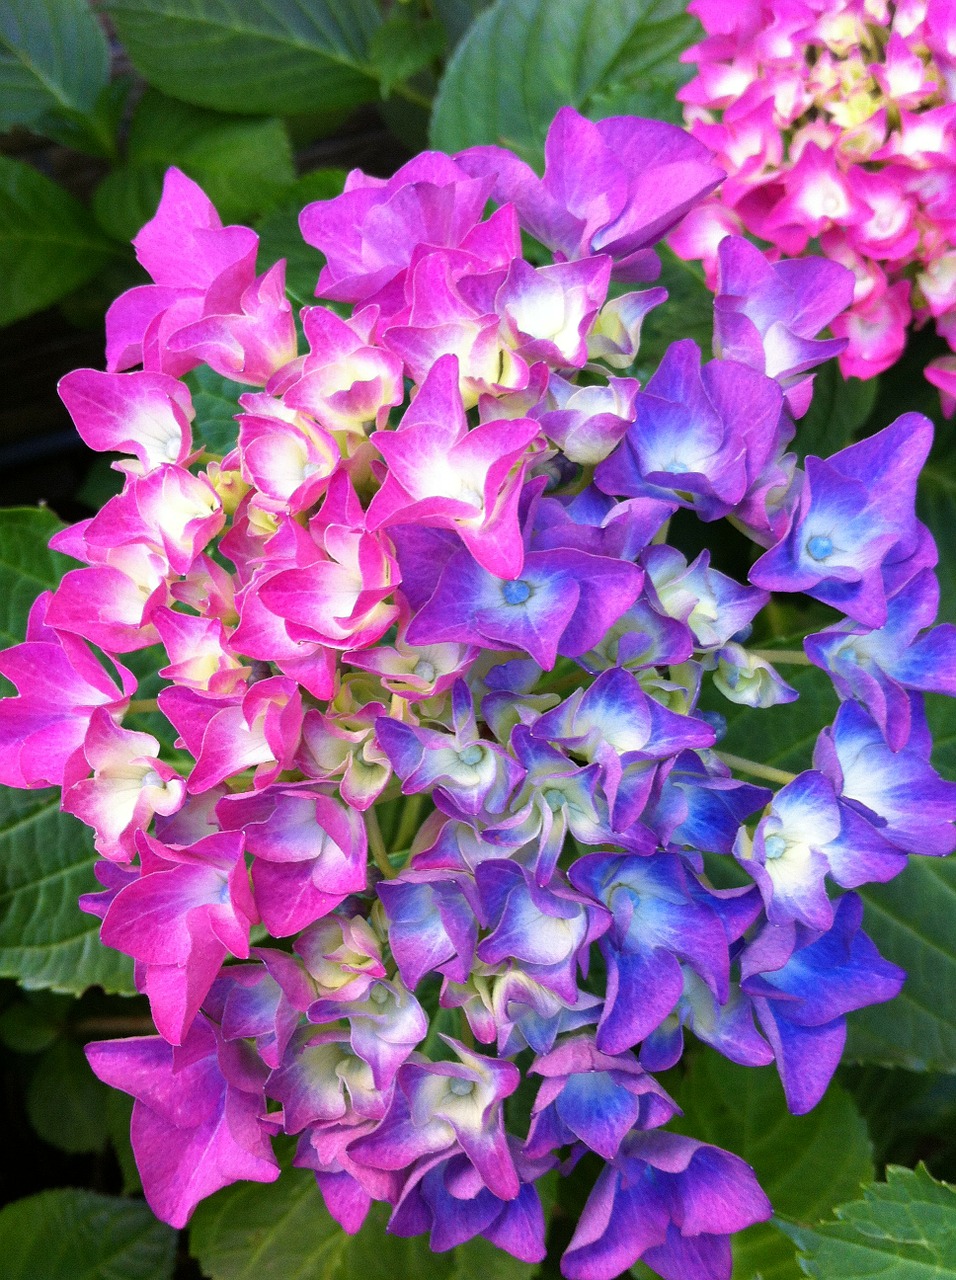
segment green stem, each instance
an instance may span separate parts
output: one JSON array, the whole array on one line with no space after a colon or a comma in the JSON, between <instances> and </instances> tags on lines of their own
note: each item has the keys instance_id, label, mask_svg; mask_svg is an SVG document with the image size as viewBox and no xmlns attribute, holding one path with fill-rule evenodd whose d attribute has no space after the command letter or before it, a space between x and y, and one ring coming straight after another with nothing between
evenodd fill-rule
<instances>
[{"instance_id":1,"label":"green stem","mask_svg":"<svg viewBox=\"0 0 956 1280\"><path fill-rule=\"evenodd\" d=\"M378 818L373 808L369 808L365 815L365 820L368 837L369 850L375 863L385 878L389 879L394 877L396 873L389 862Z\"/></svg>"},{"instance_id":2,"label":"green stem","mask_svg":"<svg viewBox=\"0 0 956 1280\"><path fill-rule=\"evenodd\" d=\"M459 1008L459 1012L461 1035L461 1039L468 1049L475 1050L475 1045L474 1036L471 1027L464 1009Z\"/></svg>"},{"instance_id":3,"label":"green stem","mask_svg":"<svg viewBox=\"0 0 956 1280\"><path fill-rule=\"evenodd\" d=\"M394 842L399 849L404 849L410 847L421 824L420 817L424 799L424 793L418 793L405 800Z\"/></svg>"},{"instance_id":4,"label":"green stem","mask_svg":"<svg viewBox=\"0 0 956 1280\"><path fill-rule=\"evenodd\" d=\"M777 649L752 649L748 651L755 657L769 662L773 664L798 665L811 665L810 660L803 650Z\"/></svg>"},{"instance_id":5,"label":"green stem","mask_svg":"<svg viewBox=\"0 0 956 1280\"><path fill-rule=\"evenodd\" d=\"M399 97L430 112L433 105L432 99L402 82L397 82L391 86L390 93Z\"/></svg>"},{"instance_id":6,"label":"green stem","mask_svg":"<svg viewBox=\"0 0 956 1280\"><path fill-rule=\"evenodd\" d=\"M794 781L797 775L792 773L769 766L723 751L717 751L713 753L726 764L752 776L762 778L768 781L786 784Z\"/></svg>"},{"instance_id":7,"label":"green stem","mask_svg":"<svg viewBox=\"0 0 956 1280\"><path fill-rule=\"evenodd\" d=\"M156 712L159 708L157 699L130 699L127 710L129 714L146 714Z\"/></svg>"}]
</instances>

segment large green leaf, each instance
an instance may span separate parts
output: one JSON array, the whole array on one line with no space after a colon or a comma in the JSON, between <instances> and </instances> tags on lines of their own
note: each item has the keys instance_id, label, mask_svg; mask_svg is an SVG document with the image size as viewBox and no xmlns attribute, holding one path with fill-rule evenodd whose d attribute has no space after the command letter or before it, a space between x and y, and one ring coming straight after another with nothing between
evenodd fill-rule
<instances>
[{"instance_id":1,"label":"large green leaf","mask_svg":"<svg viewBox=\"0 0 956 1280\"><path fill-rule=\"evenodd\" d=\"M956 1071L956 945L953 938L956 915L956 864L949 860L912 857L906 870L890 884L869 886L861 892L866 904L864 926L884 956L908 972L901 994L894 1001L863 1010L850 1017L847 1058L923 1070Z\"/></svg>"},{"instance_id":2,"label":"large green leaf","mask_svg":"<svg viewBox=\"0 0 956 1280\"><path fill-rule=\"evenodd\" d=\"M25 986L79 993L94 983L114 992L131 993L133 989L130 959L102 947L98 939L98 921L78 910L77 896L99 887L91 870L95 860L91 832L71 816L59 812L59 793L54 789L23 792L0 788L0 976L17 978ZM71 561L47 549L47 541L63 525L50 511L38 508L0 511L0 644L11 645L22 641L29 607L40 592L54 587Z\"/></svg>"},{"instance_id":3,"label":"large green leaf","mask_svg":"<svg viewBox=\"0 0 956 1280\"><path fill-rule=\"evenodd\" d=\"M48 1143L70 1153L96 1152L103 1149L109 1137L108 1102L111 1091L94 1076L81 1047L75 1040L62 1036L40 1058L35 1067L26 1095L27 1110L33 1129Z\"/></svg>"},{"instance_id":4,"label":"large green leaf","mask_svg":"<svg viewBox=\"0 0 956 1280\"><path fill-rule=\"evenodd\" d=\"M797 702L760 709L747 708L724 701L717 702L709 689L707 707L718 707L727 719L727 733L719 744L719 749L777 768L795 772L810 768L814 745L821 729L832 721L838 708L838 699L826 674L815 667L781 667L786 679L800 693Z\"/></svg>"},{"instance_id":5,"label":"large green leaf","mask_svg":"<svg viewBox=\"0 0 956 1280\"><path fill-rule=\"evenodd\" d=\"M495 143L511 147L531 158L539 153L547 128L557 109L567 103L595 119L618 114L660 115L663 111L680 118L673 94L687 74L677 60L679 52L691 43L698 25L686 13L684 0L544 0L499 0L471 26L450 60L441 83L432 120L433 144L451 152L474 144Z\"/></svg>"},{"instance_id":6,"label":"large green leaf","mask_svg":"<svg viewBox=\"0 0 956 1280\"><path fill-rule=\"evenodd\" d=\"M63 189L24 163L0 156L0 325L39 311L62 298L95 275L115 251L83 206Z\"/></svg>"},{"instance_id":7,"label":"large green leaf","mask_svg":"<svg viewBox=\"0 0 956 1280\"><path fill-rule=\"evenodd\" d=\"M934 1180L923 1167L913 1170L889 1166L885 1183L873 1183L864 1189L864 1199L836 1208L837 1221L813 1227L782 1224L803 1252L801 1262L805 1273L821 1280L956 1280L956 1188Z\"/></svg>"},{"instance_id":8,"label":"large green leaf","mask_svg":"<svg viewBox=\"0 0 956 1280\"><path fill-rule=\"evenodd\" d=\"M878 379L862 380L855 378L844 378L836 361L832 360L824 364L815 375L812 401L809 410L798 423L794 449L802 459L809 454L825 458L849 445L857 432L871 415L877 397Z\"/></svg>"},{"instance_id":9,"label":"large green leaf","mask_svg":"<svg viewBox=\"0 0 956 1280\"><path fill-rule=\"evenodd\" d=\"M842 1200L857 1193L861 1184L874 1176L868 1132L848 1093L833 1085L818 1107L805 1116L792 1116L788 1109L774 1068L753 1069L735 1065L709 1049L692 1055L687 1073L673 1089L684 1114L673 1126L691 1136L731 1150L752 1165L778 1216L814 1222ZM769 1222L752 1227L733 1238L734 1280L797 1280L800 1275L792 1244Z\"/></svg>"},{"instance_id":10,"label":"large green leaf","mask_svg":"<svg viewBox=\"0 0 956 1280\"><path fill-rule=\"evenodd\" d=\"M109 79L109 53L105 33L85 0L5 0L0 7L0 132L20 123L41 132L57 119L91 115Z\"/></svg>"},{"instance_id":11,"label":"large green leaf","mask_svg":"<svg viewBox=\"0 0 956 1280\"><path fill-rule=\"evenodd\" d=\"M0 1213L0 1256L3 1260L3 1280L169 1280L173 1273L177 1233L156 1219L145 1203L71 1189L59 1189L22 1199L6 1206Z\"/></svg>"},{"instance_id":12,"label":"large green leaf","mask_svg":"<svg viewBox=\"0 0 956 1280\"><path fill-rule=\"evenodd\" d=\"M298 306L315 305L315 287L324 258L319 251L304 241L299 230L299 214L306 205L314 201L333 198L341 193L346 175L344 169L317 169L301 176L279 204L257 226L260 238L260 263L264 267L281 258L286 260L286 292Z\"/></svg>"},{"instance_id":13,"label":"large green leaf","mask_svg":"<svg viewBox=\"0 0 956 1280\"><path fill-rule=\"evenodd\" d=\"M149 82L174 97L203 106L249 114L288 114L323 111L337 115L376 97L379 89L369 64L369 42L382 17L372 0L248 0L107 0L106 8L133 63Z\"/></svg>"},{"instance_id":14,"label":"large green leaf","mask_svg":"<svg viewBox=\"0 0 956 1280\"><path fill-rule=\"evenodd\" d=\"M237 399L247 388L217 373L207 366L203 365L189 372L185 380L191 392L196 416L193 423L194 435L211 453L225 455L235 448L238 436L238 424L234 418L241 410Z\"/></svg>"},{"instance_id":15,"label":"large green leaf","mask_svg":"<svg viewBox=\"0 0 956 1280\"><path fill-rule=\"evenodd\" d=\"M78 994L95 983L110 992L133 994L132 960L103 946L99 940L99 920L80 911L76 901L81 894L100 888L92 872L96 857L92 847L92 833L77 820L59 811L59 791L52 789L22 792L1 788L0 793L0 976L17 978L26 988L40 987Z\"/></svg>"},{"instance_id":16,"label":"large green leaf","mask_svg":"<svg viewBox=\"0 0 956 1280\"><path fill-rule=\"evenodd\" d=\"M889 884L868 886L862 893L866 903L865 926L885 956L907 971L907 982L896 1001L862 1010L851 1018L847 1057L920 1070L956 1071L956 947L953 922L956 918L956 860L912 856L908 868ZM927 700L935 747L934 762L943 775L956 778L956 699L936 697Z\"/></svg>"},{"instance_id":17,"label":"large green leaf","mask_svg":"<svg viewBox=\"0 0 956 1280\"><path fill-rule=\"evenodd\" d=\"M478 1240L445 1253L432 1254L425 1237L406 1239L385 1233L388 1209L376 1204L359 1234L350 1237L332 1219L325 1208L311 1173L293 1168L272 1184L238 1184L217 1193L198 1207L190 1228L190 1250L211 1280L343 1280L394 1280L398 1277L413 1277L417 1280L473 1280L480 1275L489 1280L526 1280L537 1270Z\"/></svg>"},{"instance_id":18,"label":"large green leaf","mask_svg":"<svg viewBox=\"0 0 956 1280\"><path fill-rule=\"evenodd\" d=\"M107 174L94 195L93 207L100 224L113 236L127 242L154 213L161 194L164 171L174 163L204 188L225 223L240 222L269 210L295 181L291 147L283 122L277 119L239 119L177 101L150 88L137 105L130 129L127 163Z\"/></svg>"},{"instance_id":19,"label":"large green leaf","mask_svg":"<svg viewBox=\"0 0 956 1280\"><path fill-rule=\"evenodd\" d=\"M55 587L62 576L75 563L66 557L48 549L47 543L56 532L65 526L48 508L17 508L0 511L0 647L8 647L23 640L29 611L34 601L41 592Z\"/></svg>"},{"instance_id":20,"label":"large green leaf","mask_svg":"<svg viewBox=\"0 0 956 1280\"><path fill-rule=\"evenodd\" d=\"M634 371L644 383L652 376L665 352L672 342L686 338L694 339L701 349L705 360L710 357L713 332L713 295L707 287L699 265L681 260L664 244L658 250L662 265L661 274L655 284L667 288L668 297L664 303L650 311L642 326L640 344ZM714 525L708 529L708 540L713 541Z\"/></svg>"},{"instance_id":21,"label":"large green leaf","mask_svg":"<svg viewBox=\"0 0 956 1280\"><path fill-rule=\"evenodd\" d=\"M940 551L940 563L937 571L941 588L940 618L947 621L956 621L956 548L953 541L953 532L956 527L956 441L953 424L948 424L937 432L937 444L920 478L917 500L917 512L933 533Z\"/></svg>"}]
</instances>

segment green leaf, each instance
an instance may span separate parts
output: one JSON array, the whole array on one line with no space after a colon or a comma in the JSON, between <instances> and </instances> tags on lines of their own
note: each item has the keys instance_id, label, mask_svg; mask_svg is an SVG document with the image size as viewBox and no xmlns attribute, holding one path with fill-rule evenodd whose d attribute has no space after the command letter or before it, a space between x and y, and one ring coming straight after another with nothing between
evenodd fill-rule
<instances>
[{"instance_id":1,"label":"green leaf","mask_svg":"<svg viewBox=\"0 0 956 1280\"><path fill-rule=\"evenodd\" d=\"M130 1134L131 1119L134 1100L130 1096L115 1089L109 1089L106 1104L106 1119L110 1140L122 1174L122 1190L124 1195L142 1194L142 1186L131 1143Z\"/></svg>"},{"instance_id":2,"label":"green leaf","mask_svg":"<svg viewBox=\"0 0 956 1280\"><path fill-rule=\"evenodd\" d=\"M105 33L85 0L5 0L0 7L0 133L20 123L42 133L51 125L56 131L55 119L91 115L109 79L109 52Z\"/></svg>"},{"instance_id":3,"label":"green leaf","mask_svg":"<svg viewBox=\"0 0 956 1280\"><path fill-rule=\"evenodd\" d=\"M49 993L31 993L26 993L26 998L18 999L0 1014L0 1040L7 1047L20 1054L35 1054L43 1051L56 1041L62 1031L63 1011L58 1008L53 1016L44 1004L43 998L58 1004L63 998L49 995Z\"/></svg>"},{"instance_id":4,"label":"green leaf","mask_svg":"<svg viewBox=\"0 0 956 1280\"><path fill-rule=\"evenodd\" d=\"M143 1201L126 1200L81 1190L59 1189L22 1199L6 1206L0 1213L0 1252L5 1280L109 1280L170 1280L173 1274L177 1233L157 1220Z\"/></svg>"},{"instance_id":5,"label":"green leaf","mask_svg":"<svg viewBox=\"0 0 956 1280\"><path fill-rule=\"evenodd\" d=\"M334 116L376 98L378 87L369 63L369 42L382 17L371 0L252 0L107 0L106 6L132 63L150 83L172 96L202 106L245 114L288 114L314 112L318 107Z\"/></svg>"},{"instance_id":6,"label":"green leaf","mask_svg":"<svg viewBox=\"0 0 956 1280\"><path fill-rule=\"evenodd\" d=\"M685 0L562 0L499 0L476 20L457 47L440 84L432 122L432 143L443 150L454 151L475 144L499 143L532 158L539 155L548 126L558 108L568 103L595 120L613 114L655 114L667 105L673 118L680 118L673 94L688 74L678 61L679 51L691 44L699 27L685 11Z\"/></svg>"},{"instance_id":7,"label":"green leaf","mask_svg":"<svg viewBox=\"0 0 956 1280\"><path fill-rule=\"evenodd\" d=\"M166 164L158 162L149 164L123 165L107 173L94 190L91 202L92 210L99 225L107 235L127 245L139 230L155 213L161 197Z\"/></svg>"},{"instance_id":8,"label":"green leaf","mask_svg":"<svg viewBox=\"0 0 956 1280\"><path fill-rule=\"evenodd\" d=\"M430 7L445 28L449 45L453 47L457 45L479 14L489 8L491 0L433 0Z\"/></svg>"},{"instance_id":9,"label":"green leaf","mask_svg":"<svg viewBox=\"0 0 956 1280\"><path fill-rule=\"evenodd\" d=\"M917 513L930 529L941 551L941 559L937 570L941 589L940 617L949 621L956 621L956 554L953 547L953 531L956 526L956 439L952 423L937 431L937 443L920 477L917 498Z\"/></svg>"},{"instance_id":10,"label":"green leaf","mask_svg":"<svg viewBox=\"0 0 956 1280\"><path fill-rule=\"evenodd\" d=\"M48 508L13 508L0 511L0 647L8 647L23 641L30 607L40 593L55 587L64 573L75 564L71 559L47 548L48 541L65 526Z\"/></svg>"},{"instance_id":11,"label":"green leaf","mask_svg":"<svg viewBox=\"0 0 956 1280\"><path fill-rule=\"evenodd\" d=\"M813 749L821 729L832 721L838 708L838 700L828 676L818 668L783 668L787 680L799 693L797 702L761 709L741 707L724 700L718 703L712 691L707 690L707 708L718 708L727 719L727 732L717 748L768 765L796 773L811 767Z\"/></svg>"},{"instance_id":12,"label":"green leaf","mask_svg":"<svg viewBox=\"0 0 956 1280\"><path fill-rule=\"evenodd\" d=\"M99 921L79 911L78 895L99 888L92 871L96 857L92 847L92 833L75 819L59 811L59 791L52 789L23 792L0 787L0 976L17 978L26 988L44 988L77 993L96 983L108 990L125 994L133 992L131 960L103 947L98 940ZM47 549L48 539L64 525L49 510L38 508L0 511L0 644L8 646L22 641L29 610L38 593L55 586L72 561Z\"/></svg>"},{"instance_id":13,"label":"green leaf","mask_svg":"<svg viewBox=\"0 0 956 1280\"><path fill-rule=\"evenodd\" d=\"M827 1280L956 1280L956 1188L935 1181L923 1167L912 1170L890 1165L886 1183L874 1183L864 1188L864 1198L835 1209L837 1221L810 1227L789 1223L781 1224L803 1253L801 1261L805 1274Z\"/></svg>"},{"instance_id":14,"label":"green leaf","mask_svg":"<svg viewBox=\"0 0 956 1280\"><path fill-rule=\"evenodd\" d=\"M844 379L835 360L831 360L821 367L815 376L812 401L808 413L798 422L794 448L802 460L809 454L825 458L849 445L857 431L870 417L876 400L879 380L875 378L865 381L855 378Z\"/></svg>"},{"instance_id":15,"label":"green leaf","mask_svg":"<svg viewBox=\"0 0 956 1280\"><path fill-rule=\"evenodd\" d=\"M325 260L322 254L303 240L299 228L299 215L304 206L313 201L332 198L341 194L347 172L340 169L319 169L303 175L288 192L286 198L257 225L260 241L260 263L269 264L281 258L286 258L286 289L289 296L298 306L315 305L315 288L320 270Z\"/></svg>"},{"instance_id":16,"label":"green leaf","mask_svg":"<svg viewBox=\"0 0 956 1280\"><path fill-rule=\"evenodd\" d=\"M889 884L868 886L861 891L866 905L864 926L885 958L902 967L908 974L901 994L891 1003L871 1007L850 1016L846 1058L906 1067L912 1070L956 1071L956 952L953 945L953 920L956 913L956 865L951 860L911 857L906 870Z\"/></svg>"},{"instance_id":17,"label":"green leaf","mask_svg":"<svg viewBox=\"0 0 956 1280\"><path fill-rule=\"evenodd\" d=\"M665 245L659 245L658 250L662 265L661 275L656 284L665 287L668 293L668 299L650 312L642 325L640 346L634 370L645 383L655 371L668 346L676 340L690 338L696 341L706 361L710 354L713 332L713 295L706 285L698 265L681 260Z\"/></svg>"},{"instance_id":18,"label":"green leaf","mask_svg":"<svg viewBox=\"0 0 956 1280\"><path fill-rule=\"evenodd\" d=\"M26 988L45 988L78 994L97 983L110 993L133 994L132 961L99 943L99 920L80 911L76 901L81 894L101 888L92 871L97 858L92 847L92 833L74 818L59 811L59 792L55 789L21 792L0 787L0 976L16 978Z\"/></svg>"},{"instance_id":19,"label":"green leaf","mask_svg":"<svg viewBox=\"0 0 956 1280\"><path fill-rule=\"evenodd\" d=\"M80 1045L68 1038L60 1038L45 1052L37 1065L28 1087L26 1101L28 1116L35 1131L49 1144L70 1153L96 1152L102 1150L109 1137L107 1102L111 1091L94 1076Z\"/></svg>"},{"instance_id":20,"label":"green leaf","mask_svg":"<svg viewBox=\"0 0 956 1280\"><path fill-rule=\"evenodd\" d=\"M12 159L0 156L0 324L6 324L47 307L93 277L115 252L82 205L65 191L27 165Z\"/></svg>"},{"instance_id":21,"label":"green leaf","mask_svg":"<svg viewBox=\"0 0 956 1280\"><path fill-rule=\"evenodd\" d=\"M238 1184L221 1191L198 1206L190 1226L190 1250L211 1280L353 1280L394 1280L398 1277L413 1277L417 1280L474 1280L478 1275L490 1280L528 1280L538 1269L520 1262L483 1241L475 1241L442 1254L431 1253L426 1236L407 1239L385 1233L389 1210L385 1205L374 1205L361 1232L349 1237L327 1213L311 1172L292 1168L273 1184Z\"/></svg>"},{"instance_id":22,"label":"green leaf","mask_svg":"<svg viewBox=\"0 0 956 1280\"><path fill-rule=\"evenodd\" d=\"M672 1124L679 1131L728 1149L751 1164L777 1215L806 1221L818 1219L840 1201L856 1193L862 1183L874 1175L867 1127L857 1112L849 1094L832 1085L817 1108L805 1116L793 1116L789 1112L774 1068L754 1069L735 1065L709 1049L691 1056L688 1071L673 1091L685 1114ZM733 1237L734 1280L799 1280L792 1244L770 1223L756 1225Z\"/></svg>"},{"instance_id":23,"label":"green leaf","mask_svg":"<svg viewBox=\"0 0 956 1280\"><path fill-rule=\"evenodd\" d=\"M439 57L445 48L446 38L443 26L437 19L420 20L415 13L396 8L391 11L381 26L375 31L370 46L371 61L380 80L382 97L388 97L394 85L413 76Z\"/></svg>"},{"instance_id":24,"label":"green leaf","mask_svg":"<svg viewBox=\"0 0 956 1280\"><path fill-rule=\"evenodd\" d=\"M128 163L107 174L94 193L93 206L96 217L109 234L126 243L156 211L166 169L174 163L205 190L225 223L241 222L268 211L295 181L291 147L283 122L277 119L239 119L176 101L151 88L138 103L129 132Z\"/></svg>"},{"instance_id":25,"label":"green leaf","mask_svg":"<svg viewBox=\"0 0 956 1280\"><path fill-rule=\"evenodd\" d=\"M225 455L235 447L238 434L238 426L234 416L241 411L238 402L239 395L247 391L249 387L234 382L205 365L201 365L187 374L184 379L190 390L196 415L193 424L194 436L200 440L208 451L215 454Z\"/></svg>"}]
</instances>

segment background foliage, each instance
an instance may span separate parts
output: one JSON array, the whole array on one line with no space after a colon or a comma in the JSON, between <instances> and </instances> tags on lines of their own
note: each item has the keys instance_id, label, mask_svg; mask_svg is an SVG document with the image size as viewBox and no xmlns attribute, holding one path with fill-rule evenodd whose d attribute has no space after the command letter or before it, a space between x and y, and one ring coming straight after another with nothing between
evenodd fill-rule
<instances>
[{"instance_id":1,"label":"background foliage","mask_svg":"<svg viewBox=\"0 0 956 1280\"><path fill-rule=\"evenodd\" d=\"M97 351L103 311L117 292L143 280L127 242L156 206L165 168L174 162L206 189L226 221L249 221L261 234L264 261L288 257L290 291L300 305L310 299L321 260L298 236L296 216L303 203L336 193L352 163L384 175L428 143L446 150L497 141L540 165L545 127L565 102L596 119L626 112L679 120L674 91L687 76L677 57L699 30L678 0L413 0L102 0L6 0L0 7L0 268L0 322L12 347L55 341L68 351ZM229 1187L199 1207L186 1239L155 1221L141 1200L127 1140L128 1101L102 1087L88 1071L80 1046L88 1039L150 1030L127 960L99 946L96 923L74 904L92 886L93 849L85 828L58 810L54 792L1 793L0 813L0 1040L10 1148L30 1151L0 1168L7 1205L0 1213L0 1253L8 1280L160 1280L204 1276L219 1280L420 1276L424 1280L513 1280L557 1271L527 1267L480 1241L442 1255L384 1234L382 1213L352 1240L325 1215L310 1173L290 1170L278 1184ZM900 999L851 1018L848 1063L821 1105L807 1117L791 1117L772 1071L743 1070L700 1048L666 1085L682 1105L686 1132L727 1147L752 1163L778 1212L775 1221L744 1233L735 1243L735 1280L956 1277L956 1198L945 1180L956 1172L956 864L915 859L897 882L867 890L867 927L883 952L911 975ZM822 372L798 441L804 451L829 453L883 426L905 408L937 414L938 443L921 483L921 512L942 547L943 618L956 620L956 445L919 370L936 351L931 336L914 334L904 360L876 383L844 382L834 366ZM31 599L57 581L67 563L45 549L59 517L44 506L0 512L0 642L20 640ZM741 753L757 731L769 764L804 769L829 696L826 678L811 670L796 676L800 702L765 712L736 708L725 746ZM693 268L668 258L663 281L679 300L680 334L650 318L637 374L678 335L709 343L710 297ZM55 408L36 426L0 418L0 462L9 467L61 447L70 424ZM567 1240L593 1174L586 1160L562 1186L550 1220L554 1255ZM213 380L193 387L198 419L210 447L220 450L234 427ZM59 516L80 517L111 492L106 464L84 465L83 481L58 498ZM956 777L956 717L951 701L933 701L938 768ZM768 643L782 643L810 619L790 606L779 608ZM731 541L712 547L717 567L732 565L740 549ZM51 495L42 486L13 494L22 502ZM55 369L42 364L45 395L52 395Z\"/></svg>"}]
</instances>

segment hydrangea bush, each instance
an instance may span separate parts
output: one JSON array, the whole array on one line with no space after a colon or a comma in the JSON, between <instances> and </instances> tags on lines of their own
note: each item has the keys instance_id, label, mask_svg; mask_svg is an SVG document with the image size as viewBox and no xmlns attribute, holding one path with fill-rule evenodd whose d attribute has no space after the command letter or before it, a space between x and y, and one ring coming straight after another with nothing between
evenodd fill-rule
<instances>
[{"instance_id":1,"label":"hydrangea bush","mask_svg":"<svg viewBox=\"0 0 956 1280\"><path fill-rule=\"evenodd\" d=\"M834 320L833 332L848 339L839 362L844 375L869 378L892 366L903 352L908 325L931 322L956 351L956 264L954 206L956 191L956 4L951 0L805 0L754 0L730 5L718 0L691 0L688 8L703 24L707 37L682 55L698 69L694 79L679 92L691 134L712 147L729 176L719 194L698 206L671 241L681 255L704 260L715 279L717 244L726 233L745 231L766 241L773 257L813 249L852 269L855 277L853 304ZM947 413L956 405L956 356L931 361L926 375L942 392Z\"/></svg>"},{"instance_id":2,"label":"hydrangea bush","mask_svg":"<svg viewBox=\"0 0 956 1280\"><path fill-rule=\"evenodd\" d=\"M546 1254L538 1180L593 1153L603 1164L560 1265L569 1280L609 1280L640 1259L668 1280L730 1276L730 1235L772 1213L751 1169L736 1155L667 1129L677 1105L655 1076L678 1063L688 1036L745 1066L775 1063L794 1114L816 1106L842 1055L848 1012L895 996L905 977L862 932L859 885L896 876L911 852L943 856L955 846L956 788L933 770L922 693L956 693L956 627L937 625L934 539L914 515L915 481L931 444L931 423L913 412L826 459L789 452L818 367L846 342L818 336L853 300L852 273L826 259L769 261L742 237L718 247L714 359L686 338L669 345L643 387L633 374L644 317L667 301L653 248L723 177L707 149L677 127L624 116L591 123L567 107L552 123L544 178L497 146L419 155L385 182L353 171L341 196L303 209L301 233L324 257L315 306L292 310L278 262L257 274L257 235L221 222L204 192L175 168L135 248L152 281L121 296L107 314L107 368L67 374L60 395L91 448L122 454L123 492L51 544L82 563L33 606L26 642L0 654L0 670L20 691L0 704L0 782L17 788L61 787L63 808L93 827L103 891L85 897L105 944L132 956L159 1035L91 1043L87 1057L101 1080L134 1096L132 1140L148 1201L160 1219L181 1227L200 1200L235 1180L276 1180L275 1135L291 1134L334 1219L355 1233L375 1200L391 1206L390 1230L445 1250L479 1234L528 1263ZM774 664L811 663L831 678L840 709L818 735L812 769L796 775L722 750L723 707L764 708L797 698ZM235 387L237 433L221 456L196 445L192 392L200 373ZM747 583L680 549L679 531L727 521L753 553ZM831 619L794 650L762 646L768 605L791 593ZM162 686L157 699L138 697L136 675L151 666Z\"/></svg>"}]
</instances>

